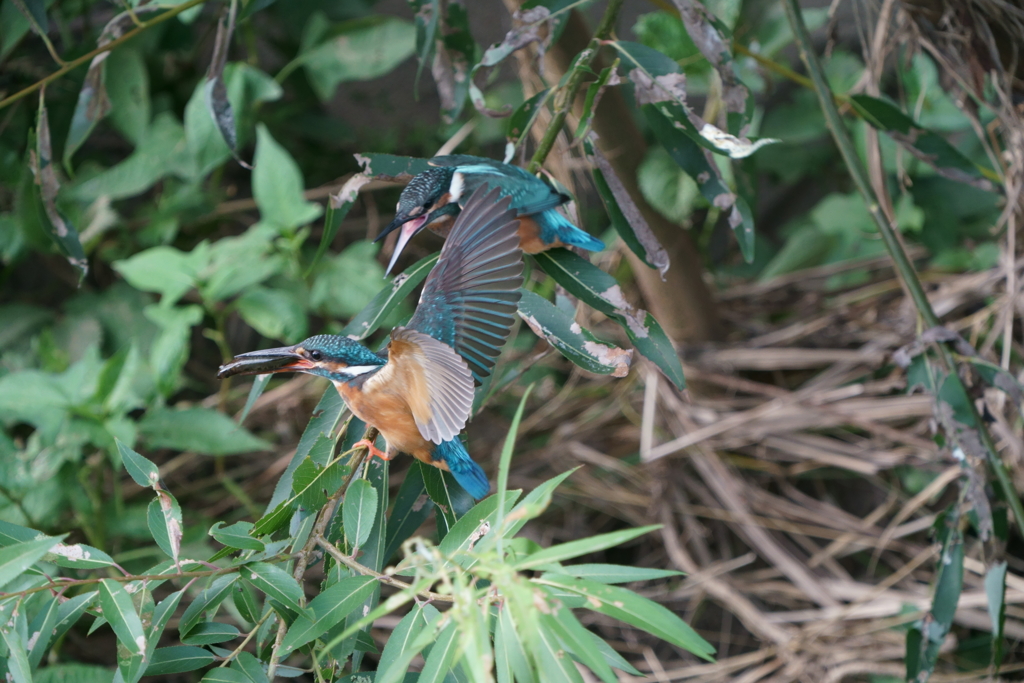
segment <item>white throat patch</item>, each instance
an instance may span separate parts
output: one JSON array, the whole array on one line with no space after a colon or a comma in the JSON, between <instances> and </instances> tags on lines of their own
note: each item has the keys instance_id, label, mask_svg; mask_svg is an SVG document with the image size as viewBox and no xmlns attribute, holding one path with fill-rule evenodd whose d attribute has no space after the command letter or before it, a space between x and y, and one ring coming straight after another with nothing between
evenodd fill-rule
<instances>
[{"instance_id":1,"label":"white throat patch","mask_svg":"<svg viewBox=\"0 0 1024 683\"><path fill-rule=\"evenodd\" d=\"M461 172L454 172L449 191L450 201L457 202L460 198L465 188L465 178Z\"/></svg>"}]
</instances>

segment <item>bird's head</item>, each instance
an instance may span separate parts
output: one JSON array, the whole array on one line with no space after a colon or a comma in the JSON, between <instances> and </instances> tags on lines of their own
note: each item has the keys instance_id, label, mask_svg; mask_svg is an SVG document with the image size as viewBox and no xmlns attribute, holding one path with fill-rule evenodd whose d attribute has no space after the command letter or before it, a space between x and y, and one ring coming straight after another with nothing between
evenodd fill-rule
<instances>
[{"instance_id":1,"label":"bird's head","mask_svg":"<svg viewBox=\"0 0 1024 683\"><path fill-rule=\"evenodd\" d=\"M348 382L360 376L380 369L387 361L361 344L345 336L329 335L318 335L292 346L253 351L235 356L233 361L220 367L217 377L222 379L236 375L252 375L288 372L300 372L325 377L335 382Z\"/></svg>"},{"instance_id":2,"label":"bird's head","mask_svg":"<svg viewBox=\"0 0 1024 683\"><path fill-rule=\"evenodd\" d=\"M377 237L375 241L379 241L395 230L401 229L387 271L390 272L399 255L412 237L446 212L443 207L458 201L461 192L453 192L453 180L455 176L455 168L440 167L429 169L415 176L403 190L396 208L395 218Z\"/></svg>"}]
</instances>

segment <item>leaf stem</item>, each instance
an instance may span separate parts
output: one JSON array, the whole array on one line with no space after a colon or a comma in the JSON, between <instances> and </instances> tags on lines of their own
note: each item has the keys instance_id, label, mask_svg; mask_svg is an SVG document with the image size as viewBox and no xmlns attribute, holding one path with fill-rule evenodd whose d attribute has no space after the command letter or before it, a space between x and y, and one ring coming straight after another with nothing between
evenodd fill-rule
<instances>
[{"instance_id":1,"label":"leaf stem","mask_svg":"<svg viewBox=\"0 0 1024 683\"><path fill-rule=\"evenodd\" d=\"M374 577L382 583L405 590L412 588L410 584L372 569L343 554L339 549L321 536L315 538L316 542L338 562L363 575ZM453 602L453 596L427 590L417 591L419 596L429 600L443 602Z\"/></svg>"},{"instance_id":2,"label":"leaf stem","mask_svg":"<svg viewBox=\"0 0 1024 683\"><path fill-rule=\"evenodd\" d=\"M801 57L806 65L826 121L855 185L862 196L897 272L927 328L939 327L941 323L931 306L920 280L892 224L885 217L872 188L866 169L861 162L848 131L835 105L834 97L813 47L808 29L804 23L797 0L785 0L784 5ZM1013 513L1019 534L1024 535L1024 508L992 438L973 401L967 401L968 405L998 483ZM948 345L939 343L938 347L941 359L947 372L955 372L956 366Z\"/></svg>"},{"instance_id":3,"label":"leaf stem","mask_svg":"<svg viewBox=\"0 0 1024 683\"><path fill-rule=\"evenodd\" d=\"M206 2L208 0L188 0L174 8L147 21L139 23L137 27L120 37L85 54L78 58L64 64L61 68L33 84L10 96L0 101L0 109L5 107L37 91L76 68L91 61L95 56L112 50L128 41L143 31L155 25L172 18L191 8Z\"/></svg>"},{"instance_id":4,"label":"leaf stem","mask_svg":"<svg viewBox=\"0 0 1024 683\"><path fill-rule=\"evenodd\" d=\"M269 608L267 611L254 626L235 650L230 653L218 666L218 668L227 666L234 658L236 658L254 636L264 623L275 612Z\"/></svg>"},{"instance_id":5,"label":"leaf stem","mask_svg":"<svg viewBox=\"0 0 1024 683\"><path fill-rule=\"evenodd\" d=\"M560 100L556 102L554 115L545 132L528 166L528 172L537 173L550 152L583 83L585 76L592 71L592 66L598 54L601 43L611 35L615 22L624 0L610 0L600 23L587 47L577 58L567 83L562 92Z\"/></svg>"}]
</instances>

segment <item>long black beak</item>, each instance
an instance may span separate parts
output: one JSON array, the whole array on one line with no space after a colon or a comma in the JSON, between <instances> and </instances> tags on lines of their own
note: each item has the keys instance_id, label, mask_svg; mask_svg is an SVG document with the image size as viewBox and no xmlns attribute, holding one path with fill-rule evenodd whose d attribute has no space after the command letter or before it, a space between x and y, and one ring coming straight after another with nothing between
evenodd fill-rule
<instances>
[{"instance_id":1,"label":"long black beak","mask_svg":"<svg viewBox=\"0 0 1024 683\"><path fill-rule=\"evenodd\" d=\"M217 376L221 379L237 375L253 375L300 371L314 367L313 363L296 352L295 347L282 347L250 352L235 356L233 361L220 367Z\"/></svg>"},{"instance_id":2,"label":"long black beak","mask_svg":"<svg viewBox=\"0 0 1024 683\"><path fill-rule=\"evenodd\" d=\"M378 242L384 239L389 234L395 230L400 228L406 222L412 218L404 214L398 214L375 238L373 242Z\"/></svg>"}]
</instances>

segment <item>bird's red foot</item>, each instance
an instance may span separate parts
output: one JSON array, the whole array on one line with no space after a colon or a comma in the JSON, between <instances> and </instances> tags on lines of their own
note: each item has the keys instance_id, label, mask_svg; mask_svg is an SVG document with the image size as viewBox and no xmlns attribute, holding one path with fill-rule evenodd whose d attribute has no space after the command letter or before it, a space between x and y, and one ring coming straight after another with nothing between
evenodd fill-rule
<instances>
[{"instance_id":1,"label":"bird's red foot","mask_svg":"<svg viewBox=\"0 0 1024 683\"><path fill-rule=\"evenodd\" d=\"M374 443L366 439L363 439L353 445L353 449L362 447L367 449L371 456L375 456L385 460L390 460L390 458L387 454L376 447Z\"/></svg>"}]
</instances>

